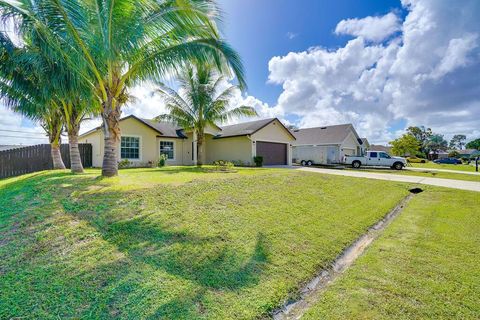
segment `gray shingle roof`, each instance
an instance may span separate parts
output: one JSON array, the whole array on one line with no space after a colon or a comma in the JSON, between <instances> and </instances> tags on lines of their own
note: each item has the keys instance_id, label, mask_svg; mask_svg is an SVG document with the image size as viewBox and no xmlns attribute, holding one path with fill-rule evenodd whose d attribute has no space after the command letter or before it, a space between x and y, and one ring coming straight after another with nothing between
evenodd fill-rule
<instances>
[{"instance_id":1,"label":"gray shingle roof","mask_svg":"<svg viewBox=\"0 0 480 320\"><path fill-rule=\"evenodd\" d=\"M222 131L216 138L220 138L238 136L253 134L254 133L274 120L276 118L269 118L260 120L245 122L237 124L225 126L221 127Z\"/></svg>"},{"instance_id":2,"label":"gray shingle roof","mask_svg":"<svg viewBox=\"0 0 480 320\"><path fill-rule=\"evenodd\" d=\"M356 134L356 133L351 124L341 124L343 125L338 125L319 127L293 130L292 132L296 139L293 145L314 145L341 144L349 134L351 130ZM357 137L358 140L358 134Z\"/></svg>"},{"instance_id":3,"label":"gray shingle roof","mask_svg":"<svg viewBox=\"0 0 480 320\"><path fill-rule=\"evenodd\" d=\"M161 132L162 136L171 137L175 137L186 138L185 134L183 132L182 128L179 127L174 124L166 122L160 122L150 119L148 119L138 118L147 125L160 132Z\"/></svg>"}]
</instances>

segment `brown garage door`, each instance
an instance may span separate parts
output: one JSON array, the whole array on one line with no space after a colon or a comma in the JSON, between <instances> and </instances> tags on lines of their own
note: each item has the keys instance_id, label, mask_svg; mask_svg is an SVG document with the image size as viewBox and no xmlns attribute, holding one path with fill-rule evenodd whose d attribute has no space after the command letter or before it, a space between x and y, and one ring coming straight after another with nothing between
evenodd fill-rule
<instances>
[{"instance_id":1,"label":"brown garage door","mask_svg":"<svg viewBox=\"0 0 480 320\"><path fill-rule=\"evenodd\" d=\"M268 165L287 165L287 145L288 144L257 141L256 144L256 152L257 156L263 156L263 164Z\"/></svg>"}]
</instances>

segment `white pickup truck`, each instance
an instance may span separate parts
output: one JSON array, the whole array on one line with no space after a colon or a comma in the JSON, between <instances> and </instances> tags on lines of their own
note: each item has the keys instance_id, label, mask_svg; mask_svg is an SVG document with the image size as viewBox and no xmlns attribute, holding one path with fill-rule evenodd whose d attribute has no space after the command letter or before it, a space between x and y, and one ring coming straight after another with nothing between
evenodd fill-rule
<instances>
[{"instance_id":1,"label":"white pickup truck","mask_svg":"<svg viewBox=\"0 0 480 320\"><path fill-rule=\"evenodd\" d=\"M362 166L387 166L393 169L400 170L407 165L406 159L399 157L391 157L388 153L381 151L367 151L366 156L346 156L344 163L350 165L354 168L359 168Z\"/></svg>"}]
</instances>

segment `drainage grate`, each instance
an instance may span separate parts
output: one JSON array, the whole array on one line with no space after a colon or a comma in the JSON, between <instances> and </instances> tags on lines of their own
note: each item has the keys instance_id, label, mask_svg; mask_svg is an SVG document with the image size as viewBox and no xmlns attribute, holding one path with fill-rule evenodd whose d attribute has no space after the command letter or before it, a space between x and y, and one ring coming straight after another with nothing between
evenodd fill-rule
<instances>
[{"instance_id":1,"label":"drainage grate","mask_svg":"<svg viewBox=\"0 0 480 320\"><path fill-rule=\"evenodd\" d=\"M413 188L409 190L412 194L418 194L424 191L422 190L424 189L418 188Z\"/></svg>"}]
</instances>

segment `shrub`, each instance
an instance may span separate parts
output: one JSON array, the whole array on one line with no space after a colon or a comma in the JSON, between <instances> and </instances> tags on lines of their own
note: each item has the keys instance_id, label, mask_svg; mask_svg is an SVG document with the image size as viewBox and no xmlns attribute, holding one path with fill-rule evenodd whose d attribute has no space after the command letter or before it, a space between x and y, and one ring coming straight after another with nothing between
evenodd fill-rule
<instances>
[{"instance_id":1,"label":"shrub","mask_svg":"<svg viewBox=\"0 0 480 320\"><path fill-rule=\"evenodd\" d=\"M262 167L263 165L263 157L261 156L255 156L253 159L255 163L256 166L258 167Z\"/></svg>"},{"instance_id":2,"label":"shrub","mask_svg":"<svg viewBox=\"0 0 480 320\"><path fill-rule=\"evenodd\" d=\"M218 161L214 161L213 164L215 166L215 170L218 171L231 171L234 166L235 165L231 162L222 160L216 160Z\"/></svg>"},{"instance_id":3,"label":"shrub","mask_svg":"<svg viewBox=\"0 0 480 320\"><path fill-rule=\"evenodd\" d=\"M122 160L118 163L118 165L119 169L128 168L132 166L132 161L131 163L128 159L124 159Z\"/></svg>"},{"instance_id":4,"label":"shrub","mask_svg":"<svg viewBox=\"0 0 480 320\"><path fill-rule=\"evenodd\" d=\"M461 155L456 151L454 150L450 152L449 151L448 157L453 158L457 158Z\"/></svg>"},{"instance_id":5,"label":"shrub","mask_svg":"<svg viewBox=\"0 0 480 320\"><path fill-rule=\"evenodd\" d=\"M166 164L167 156L165 154L161 154L157 163L157 167L164 167Z\"/></svg>"},{"instance_id":6,"label":"shrub","mask_svg":"<svg viewBox=\"0 0 480 320\"><path fill-rule=\"evenodd\" d=\"M234 160L231 162L235 165L233 166L238 166L243 167L241 166L246 166L246 164L241 160Z\"/></svg>"}]
</instances>

